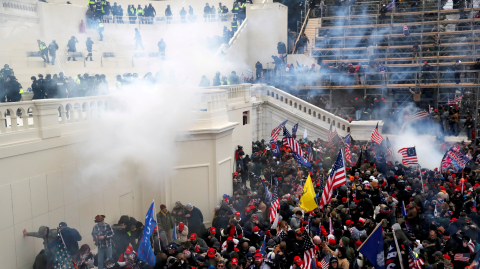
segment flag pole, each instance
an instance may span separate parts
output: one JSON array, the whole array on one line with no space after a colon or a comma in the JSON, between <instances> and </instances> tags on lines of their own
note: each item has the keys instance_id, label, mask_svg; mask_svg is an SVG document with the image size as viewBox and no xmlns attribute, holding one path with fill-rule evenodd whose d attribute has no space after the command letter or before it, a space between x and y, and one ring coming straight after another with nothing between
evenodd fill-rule
<instances>
[{"instance_id":1,"label":"flag pole","mask_svg":"<svg viewBox=\"0 0 480 269\"><path fill-rule=\"evenodd\" d=\"M161 242L161 239L159 233L159 229L158 222L156 218L157 218L156 215L156 208L154 198L153 201L154 207L153 205L154 212L156 223L157 231L157 235L159 242L159 251L162 251L160 240ZM168 243L168 238L167 241ZM175 227L174 228L175 230Z\"/></svg>"},{"instance_id":2,"label":"flag pole","mask_svg":"<svg viewBox=\"0 0 480 269\"><path fill-rule=\"evenodd\" d=\"M422 193L425 193L424 186L424 184L421 170L421 166L422 165L418 164L420 168L419 171L421 181L422 189ZM416 147L414 144L415 152L416 154ZM417 156L417 161L418 159L418 154Z\"/></svg>"},{"instance_id":3,"label":"flag pole","mask_svg":"<svg viewBox=\"0 0 480 269\"><path fill-rule=\"evenodd\" d=\"M397 253L397 254L399 258L401 269L403 269L403 263L401 254L400 249L398 245L397 238L396 240L395 232L393 232L393 235L396 247Z\"/></svg>"},{"instance_id":4,"label":"flag pole","mask_svg":"<svg viewBox=\"0 0 480 269\"><path fill-rule=\"evenodd\" d=\"M358 251L362 248L365 243L365 242L369 241L368 240L381 225L382 223L380 222L376 227L367 238L357 250Z\"/></svg>"}]
</instances>

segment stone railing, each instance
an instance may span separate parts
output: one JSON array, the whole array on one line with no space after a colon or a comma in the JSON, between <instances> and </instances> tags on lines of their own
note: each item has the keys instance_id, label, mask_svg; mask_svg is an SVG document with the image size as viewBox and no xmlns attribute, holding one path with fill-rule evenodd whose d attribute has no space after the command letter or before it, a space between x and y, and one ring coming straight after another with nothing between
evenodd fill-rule
<instances>
[{"instance_id":1,"label":"stone railing","mask_svg":"<svg viewBox=\"0 0 480 269\"><path fill-rule=\"evenodd\" d=\"M99 96L75 98L55 99L50 99L5 103L0 103L0 118L3 122L0 125L0 144L20 142L37 139L44 139L61 136L63 134L70 133L80 129L84 131L80 126L83 123L101 118L103 112L110 108L109 103L112 96Z\"/></svg>"},{"instance_id":2,"label":"stone railing","mask_svg":"<svg viewBox=\"0 0 480 269\"><path fill-rule=\"evenodd\" d=\"M29 3L13 1L5 1L1 3L3 8L8 8L15 9L23 11L37 12L37 4L35 3Z\"/></svg>"},{"instance_id":3,"label":"stone railing","mask_svg":"<svg viewBox=\"0 0 480 269\"><path fill-rule=\"evenodd\" d=\"M329 124L331 123L338 129L346 132L350 132L350 123L346 120L339 117L333 114L296 97L280 90L270 86L260 85L259 86L255 85L254 91L260 90L264 101L272 102L274 103L279 102L285 105L289 106L317 119L321 121L325 122ZM256 93L257 97L259 95Z\"/></svg>"},{"instance_id":4,"label":"stone railing","mask_svg":"<svg viewBox=\"0 0 480 269\"><path fill-rule=\"evenodd\" d=\"M207 89L202 89L200 99L198 105L197 111L202 112L213 112L222 110L226 110L227 102L227 94L225 90L218 89L212 88L205 88Z\"/></svg>"}]
</instances>

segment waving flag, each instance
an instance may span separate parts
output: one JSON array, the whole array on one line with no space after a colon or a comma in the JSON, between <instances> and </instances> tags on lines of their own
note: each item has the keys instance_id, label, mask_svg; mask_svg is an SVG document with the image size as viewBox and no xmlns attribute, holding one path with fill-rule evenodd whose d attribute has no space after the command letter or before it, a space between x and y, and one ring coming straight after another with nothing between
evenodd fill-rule
<instances>
[{"instance_id":1,"label":"waving flag","mask_svg":"<svg viewBox=\"0 0 480 269\"><path fill-rule=\"evenodd\" d=\"M333 190L337 188L346 183L346 176L344 158L342 150L340 150L337 159L334 164L330 172L329 177L327 181L326 186L322 194L322 195L319 207L322 209L328 204L330 203L332 196Z\"/></svg>"},{"instance_id":2,"label":"waving flag","mask_svg":"<svg viewBox=\"0 0 480 269\"><path fill-rule=\"evenodd\" d=\"M415 147L412 147L408 148L402 148L397 152L402 154L402 163L405 165L410 165L410 164L414 165L418 165L418 161Z\"/></svg>"},{"instance_id":3,"label":"waving flag","mask_svg":"<svg viewBox=\"0 0 480 269\"><path fill-rule=\"evenodd\" d=\"M470 258L470 253L456 253L454 257L454 261L468 262Z\"/></svg>"},{"instance_id":4,"label":"waving flag","mask_svg":"<svg viewBox=\"0 0 480 269\"><path fill-rule=\"evenodd\" d=\"M146 215L144 228L140 243L136 257L152 266L155 266L156 260L150 241L151 235L157 225L157 223L153 212L154 208L154 203L153 201Z\"/></svg>"},{"instance_id":5,"label":"waving flag","mask_svg":"<svg viewBox=\"0 0 480 269\"><path fill-rule=\"evenodd\" d=\"M383 230L380 223L378 224L374 231L370 235L370 236L360 247L358 251L366 258L370 261L375 269L384 269L385 267L384 251Z\"/></svg>"},{"instance_id":6,"label":"waving flag","mask_svg":"<svg viewBox=\"0 0 480 269\"><path fill-rule=\"evenodd\" d=\"M393 1L391 3L387 5L387 9L391 9L395 8L395 0L391 0Z\"/></svg>"},{"instance_id":7,"label":"waving flag","mask_svg":"<svg viewBox=\"0 0 480 269\"><path fill-rule=\"evenodd\" d=\"M418 254L413 252L409 245L407 245L408 251L409 252L408 255L409 268L414 269L422 269L422 264L423 266L424 262L422 258L420 258Z\"/></svg>"},{"instance_id":8,"label":"waving flag","mask_svg":"<svg viewBox=\"0 0 480 269\"><path fill-rule=\"evenodd\" d=\"M371 136L371 140L375 143L379 145L381 145L383 138L379 133L378 126L378 122L376 126L376 127L373 131Z\"/></svg>"},{"instance_id":9,"label":"waving flag","mask_svg":"<svg viewBox=\"0 0 480 269\"><path fill-rule=\"evenodd\" d=\"M345 158L347 162L351 165L352 164L350 147L351 141L351 137L349 133L344 139L345 141Z\"/></svg>"},{"instance_id":10,"label":"waving flag","mask_svg":"<svg viewBox=\"0 0 480 269\"><path fill-rule=\"evenodd\" d=\"M300 208L308 212L312 211L318 207L315 201L316 196L312 181L309 174L306 181L304 186L302 195L300 199L300 203L299 204Z\"/></svg>"},{"instance_id":11,"label":"waving flag","mask_svg":"<svg viewBox=\"0 0 480 269\"><path fill-rule=\"evenodd\" d=\"M261 253L265 258L266 252L266 236L264 236L264 239L261 247L259 251L259 253Z\"/></svg>"},{"instance_id":12,"label":"waving flag","mask_svg":"<svg viewBox=\"0 0 480 269\"><path fill-rule=\"evenodd\" d=\"M335 131L333 131L332 124L331 122L330 126L328 138L328 146L333 147L337 144L335 143L337 142L333 141L338 139L338 134L335 128Z\"/></svg>"},{"instance_id":13,"label":"waving flag","mask_svg":"<svg viewBox=\"0 0 480 269\"><path fill-rule=\"evenodd\" d=\"M456 150L452 147L447 151L447 155L451 160L451 162L456 169L463 169L466 165L471 159L471 158L467 156L460 152L461 151Z\"/></svg>"},{"instance_id":14,"label":"waving flag","mask_svg":"<svg viewBox=\"0 0 480 269\"><path fill-rule=\"evenodd\" d=\"M296 124L292 127L292 137L295 138L296 138L296 134L298 127L298 123Z\"/></svg>"},{"instance_id":15,"label":"waving flag","mask_svg":"<svg viewBox=\"0 0 480 269\"><path fill-rule=\"evenodd\" d=\"M469 249L471 254L475 251L475 246L472 240L470 239L467 246L468 246Z\"/></svg>"},{"instance_id":16,"label":"waving flag","mask_svg":"<svg viewBox=\"0 0 480 269\"><path fill-rule=\"evenodd\" d=\"M270 207L269 213L269 217L270 223L274 223L278 217L279 213L280 204L280 200L278 194L278 182L276 179L275 182L272 199L272 203Z\"/></svg>"},{"instance_id":17,"label":"waving flag","mask_svg":"<svg viewBox=\"0 0 480 269\"><path fill-rule=\"evenodd\" d=\"M272 152L272 155L275 156L280 156L281 154L281 153L280 149L276 140L275 142L272 138L270 141L270 148Z\"/></svg>"},{"instance_id":18,"label":"waving flag","mask_svg":"<svg viewBox=\"0 0 480 269\"><path fill-rule=\"evenodd\" d=\"M386 146L388 155L387 158L392 156L393 154L393 148L387 136L386 139Z\"/></svg>"},{"instance_id":19,"label":"waving flag","mask_svg":"<svg viewBox=\"0 0 480 269\"><path fill-rule=\"evenodd\" d=\"M390 269L399 268L401 268L400 262L396 246L395 241L396 240L392 240L392 243L391 243L388 251L386 263L386 267Z\"/></svg>"},{"instance_id":20,"label":"waving flag","mask_svg":"<svg viewBox=\"0 0 480 269\"><path fill-rule=\"evenodd\" d=\"M415 121L419 119L426 118L426 117L430 117L430 114L428 112L422 111L420 111L408 117L404 122L400 131L400 133L402 133L407 123Z\"/></svg>"},{"instance_id":21,"label":"waving flag","mask_svg":"<svg viewBox=\"0 0 480 269\"><path fill-rule=\"evenodd\" d=\"M283 141L283 145L291 149L292 150L292 154L296 162L310 169L311 169L311 164L303 157L303 153L298 143L290 134L287 129L288 128L283 127L284 134Z\"/></svg>"},{"instance_id":22,"label":"waving flag","mask_svg":"<svg viewBox=\"0 0 480 269\"><path fill-rule=\"evenodd\" d=\"M321 266L322 269L329 269L329 264L331 256L331 254L329 253L327 254L322 258L320 262Z\"/></svg>"},{"instance_id":23,"label":"waving flag","mask_svg":"<svg viewBox=\"0 0 480 269\"><path fill-rule=\"evenodd\" d=\"M313 152L311 147L307 144L306 146L305 153L305 158L310 162L314 161L313 160Z\"/></svg>"},{"instance_id":24,"label":"waving flag","mask_svg":"<svg viewBox=\"0 0 480 269\"><path fill-rule=\"evenodd\" d=\"M276 142L278 139L279 133L284 127L288 120L286 120L278 126L272 130L271 134L272 140Z\"/></svg>"},{"instance_id":25,"label":"waving flag","mask_svg":"<svg viewBox=\"0 0 480 269\"><path fill-rule=\"evenodd\" d=\"M313 264L314 266L315 264L315 246L312 242L306 230L305 230L303 234L303 239L304 243L303 244L304 254L303 263L301 267L299 268L304 269L311 269Z\"/></svg>"},{"instance_id":26,"label":"waving flag","mask_svg":"<svg viewBox=\"0 0 480 269\"><path fill-rule=\"evenodd\" d=\"M308 137L307 139L308 133L307 135L307 131L306 127L304 131L303 138L305 143L308 143Z\"/></svg>"}]
</instances>

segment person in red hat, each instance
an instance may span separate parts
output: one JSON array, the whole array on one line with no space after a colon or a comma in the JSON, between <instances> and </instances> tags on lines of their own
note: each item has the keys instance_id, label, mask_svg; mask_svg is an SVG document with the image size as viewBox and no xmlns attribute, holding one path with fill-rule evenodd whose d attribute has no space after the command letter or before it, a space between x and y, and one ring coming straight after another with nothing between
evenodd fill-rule
<instances>
[{"instance_id":1,"label":"person in red hat","mask_svg":"<svg viewBox=\"0 0 480 269\"><path fill-rule=\"evenodd\" d=\"M128 246L126 250L123 254L121 254L117 262L120 267L127 269L135 269L139 268L139 264L140 260L137 259L137 253L133 250L132 246Z\"/></svg>"},{"instance_id":2,"label":"person in red hat","mask_svg":"<svg viewBox=\"0 0 480 269\"><path fill-rule=\"evenodd\" d=\"M232 258L231 262L230 263L230 268L233 269L237 269L238 267L238 258Z\"/></svg>"},{"instance_id":3,"label":"person in red hat","mask_svg":"<svg viewBox=\"0 0 480 269\"><path fill-rule=\"evenodd\" d=\"M230 252L234 251L237 246L239 242L239 240L232 237L228 237L226 241L224 242L223 243L221 247L221 252L226 251L230 253Z\"/></svg>"},{"instance_id":4,"label":"person in red hat","mask_svg":"<svg viewBox=\"0 0 480 269\"><path fill-rule=\"evenodd\" d=\"M176 230L177 228L177 239L180 239L181 242L186 242L188 239L188 229L187 225L186 225L182 222L181 222L177 225Z\"/></svg>"},{"instance_id":5,"label":"person in red hat","mask_svg":"<svg viewBox=\"0 0 480 269\"><path fill-rule=\"evenodd\" d=\"M192 245L193 248L199 251L196 251L202 253L207 252L208 248L208 247L205 241L201 238L197 237L198 236L194 233L193 232L190 236L189 240Z\"/></svg>"},{"instance_id":6,"label":"person in red hat","mask_svg":"<svg viewBox=\"0 0 480 269\"><path fill-rule=\"evenodd\" d=\"M295 256L293 262L292 267L290 268L294 269L299 268L303 265L303 261L299 256Z\"/></svg>"},{"instance_id":7,"label":"person in red hat","mask_svg":"<svg viewBox=\"0 0 480 269\"><path fill-rule=\"evenodd\" d=\"M112 259L112 242L111 238L112 238L114 234L113 230L109 224L104 221L106 215L97 215L94 220L96 224L93 228L92 235L96 245L98 249L98 267L102 269L104 265L103 262L106 257L107 258Z\"/></svg>"},{"instance_id":8,"label":"person in red hat","mask_svg":"<svg viewBox=\"0 0 480 269\"><path fill-rule=\"evenodd\" d=\"M164 204L160 204L160 211L156 216L159 229L159 233L160 232L164 231L166 234L167 244L171 243L172 236L173 234L173 230L175 227L175 222L174 218L171 213L167 210L167 208Z\"/></svg>"},{"instance_id":9,"label":"person in red hat","mask_svg":"<svg viewBox=\"0 0 480 269\"><path fill-rule=\"evenodd\" d=\"M263 255L260 253L256 253L254 256L254 262L256 267L254 268L260 269L263 263Z\"/></svg>"},{"instance_id":10,"label":"person in red hat","mask_svg":"<svg viewBox=\"0 0 480 269\"><path fill-rule=\"evenodd\" d=\"M250 220L245 223L243 230L244 236L248 238L251 236L253 232L253 228L257 226L258 228L263 229L263 224L258 220L258 216L257 215L253 215L250 219Z\"/></svg>"}]
</instances>

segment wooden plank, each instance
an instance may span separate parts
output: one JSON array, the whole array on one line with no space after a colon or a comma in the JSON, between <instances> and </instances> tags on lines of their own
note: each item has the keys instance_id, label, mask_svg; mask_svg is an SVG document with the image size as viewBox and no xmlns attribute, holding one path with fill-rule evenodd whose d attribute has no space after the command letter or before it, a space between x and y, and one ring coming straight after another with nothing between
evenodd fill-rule
<instances>
[{"instance_id":1,"label":"wooden plank","mask_svg":"<svg viewBox=\"0 0 480 269\"><path fill-rule=\"evenodd\" d=\"M346 86L311 86L291 87L301 90L308 90L329 89L367 89L379 89L384 87L381 85L350 85ZM457 84L453 83L431 83L427 84L416 85L422 88L434 88L438 87L443 88L462 87L475 86L478 84L470 83L461 83ZM415 84L387 84L386 88L408 88L415 87Z\"/></svg>"},{"instance_id":2,"label":"wooden plank","mask_svg":"<svg viewBox=\"0 0 480 269\"><path fill-rule=\"evenodd\" d=\"M366 39L382 37L389 37L387 36L394 37L404 37L404 35L402 34L393 34L389 35L385 34L386 35L376 35L356 36L345 36L345 39ZM441 37L445 37L447 35L452 35L465 33L466 34L470 34L471 36L472 30L467 30L469 31L460 31L442 32L440 33ZM410 36L433 36L439 32L434 31L436 32L432 32L416 33L411 33ZM330 37L330 40L340 40L344 39L344 37ZM316 37L317 40L322 40L325 38L323 37ZM474 30L473 32L478 33L480 33L480 30Z\"/></svg>"},{"instance_id":3,"label":"wooden plank","mask_svg":"<svg viewBox=\"0 0 480 269\"><path fill-rule=\"evenodd\" d=\"M421 16L423 12L419 11L417 12L413 12L393 13L395 17L400 15L403 16L409 16L416 15ZM329 17L322 17L322 20L331 20L344 18L342 19L348 19L348 16L331 16ZM361 15L351 15L350 18L374 17L378 15L376 14L363 14ZM457 14L459 13L459 9L452 9L450 10L441 10L440 13L443 14L448 14L450 13ZM423 13L428 14L436 14L439 12L436 10L432 10L430 11L426 11ZM386 13L386 17L390 17L392 13ZM474 8L474 10L480 10L480 8ZM471 11L471 8L468 8L467 11Z\"/></svg>"},{"instance_id":4,"label":"wooden plank","mask_svg":"<svg viewBox=\"0 0 480 269\"><path fill-rule=\"evenodd\" d=\"M366 47L352 47L350 48L313 48L313 50L318 51L330 51L334 50L336 51L341 50L339 51L356 50L365 50L368 48ZM386 48L392 49L411 48L414 46L412 45L400 45L398 46L377 46L376 49L388 49ZM457 46L472 45L476 42L465 42L461 43L445 43L441 44L441 47L452 46ZM423 48L434 48L433 44L418 44Z\"/></svg>"}]
</instances>

